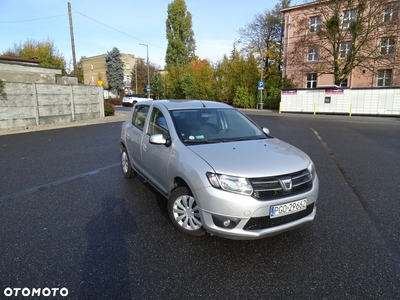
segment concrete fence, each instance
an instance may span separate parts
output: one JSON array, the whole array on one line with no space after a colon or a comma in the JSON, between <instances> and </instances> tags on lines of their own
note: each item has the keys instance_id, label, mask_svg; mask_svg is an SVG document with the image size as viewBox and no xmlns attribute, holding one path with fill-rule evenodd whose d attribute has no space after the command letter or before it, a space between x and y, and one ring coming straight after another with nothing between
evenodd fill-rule
<instances>
[{"instance_id":1,"label":"concrete fence","mask_svg":"<svg viewBox=\"0 0 400 300\"><path fill-rule=\"evenodd\" d=\"M81 85L66 85L35 83L21 83L5 82L3 92L0 96L0 128L10 128L15 127L70 122L88 119L104 118L104 101L101 87Z\"/></svg>"},{"instance_id":2,"label":"concrete fence","mask_svg":"<svg viewBox=\"0 0 400 300\"><path fill-rule=\"evenodd\" d=\"M400 116L400 88L322 88L318 89L287 89L282 91L280 110L282 112L290 112L334 114L389 116Z\"/></svg>"}]
</instances>

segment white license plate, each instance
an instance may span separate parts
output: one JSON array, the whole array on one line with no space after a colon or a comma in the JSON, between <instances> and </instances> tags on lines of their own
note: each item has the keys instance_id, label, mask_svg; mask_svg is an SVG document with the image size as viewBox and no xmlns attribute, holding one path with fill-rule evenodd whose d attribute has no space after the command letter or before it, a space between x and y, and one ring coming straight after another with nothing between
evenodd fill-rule
<instances>
[{"instance_id":1,"label":"white license plate","mask_svg":"<svg viewBox=\"0 0 400 300\"><path fill-rule=\"evenodd\" d=\"M307 202L306 199L296 201L279 205L271 206L270 211L270 218L275 218L294 213L300 211L305 210L307 206Z\"/></svg>"}]
</instances>

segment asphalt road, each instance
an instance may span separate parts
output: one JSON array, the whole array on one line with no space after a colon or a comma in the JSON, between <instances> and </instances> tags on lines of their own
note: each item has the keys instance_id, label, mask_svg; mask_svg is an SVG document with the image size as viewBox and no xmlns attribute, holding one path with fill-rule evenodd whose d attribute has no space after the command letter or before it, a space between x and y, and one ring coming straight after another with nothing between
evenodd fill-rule
<instances>
[{"instance_id":1,"label":"asphalt road","mask_svg":"<svg viewBox=\"0 0 400 300\"><path fill-rule=\"evenodd\" d=\"M253 112L249 115L259 124L269 128L272 135L291 143L309 154L315 163L320 181L320 193L316 220L304 227L270 238L253 241L235 241L208 235L198 238L187 236L174 229L168 218L165 199L140 178L125 179L119 167L119 146L120 122L57 129L0 136L0 299L30 299L20 295L32 294L34 289L55 293L45 299L261 299L400 299L400 201L400 119L359 117L298 115Z\"/></svg>"}]
</instances>

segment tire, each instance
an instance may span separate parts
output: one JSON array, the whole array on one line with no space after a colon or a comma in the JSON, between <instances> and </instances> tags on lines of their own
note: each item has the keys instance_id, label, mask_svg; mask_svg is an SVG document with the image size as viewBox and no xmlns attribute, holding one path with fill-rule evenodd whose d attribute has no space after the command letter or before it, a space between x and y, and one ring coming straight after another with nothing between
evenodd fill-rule
<instances>
[{"instance_id":1,"label":"tire","mask_svg":"<svg viewBox=\"0 0 400 300\"><path fill-rule=\"evenodd\" d=\"M196 202L189 188L185 187L176 187L172 192L168 200L168 213L171 220L177 229L184 233L194 236L201 236L205 234L205 230L204 230L201 222L199 210L197 206Z\"/></svg>"},{"instance_id":2,"label":"tire","mask_svg":"<svg viewBox=\"0 0 400 300\"><path fill-rule=\"evenodd\" d=\"M127 178L131 178L135 176L136 174L136 173L132 168L130 163L129 156L125 147L122 149L121 158L121 165L122 171L125 177Z\"/></svg>"}]
</instances>

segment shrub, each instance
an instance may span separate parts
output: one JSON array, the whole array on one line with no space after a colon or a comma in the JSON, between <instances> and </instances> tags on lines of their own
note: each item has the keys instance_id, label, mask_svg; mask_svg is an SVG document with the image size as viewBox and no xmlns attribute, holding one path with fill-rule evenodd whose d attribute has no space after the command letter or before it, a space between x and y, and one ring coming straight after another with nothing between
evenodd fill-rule
<instances>
[{"instance_id":1,"label":"shrub","mask_svg":"<svg viewBox=\"0 0 400 300\"><path fill-rule=\"evenodd\" d=\"M110 103L114 105L122 105L122 100L119 98L109 98L108 100L107 98L105 102L107 103Z\"/></svg>"},{"instance_id":2,"label":"shrub","mask_svg":"<svg viewBox=\"0 0 400 300\"><path fill-rule=\"evenodd\" d=\"M238 87L235 94L233 101L233 105L236 107L243 108L253 108L255 104L255 99L250 93L247 87Z\"/></svg>"},{"instance_id":3,"label":"shrub","mask_svg":"<svg viewBox=\"0 0 400 300\"><path fill-rule=\"evenodd\" d=\"M105 116L113 116L115 112L115 109L113 104L107 102L104 104L104 108Z\"/></svg>"}]
</instances>

